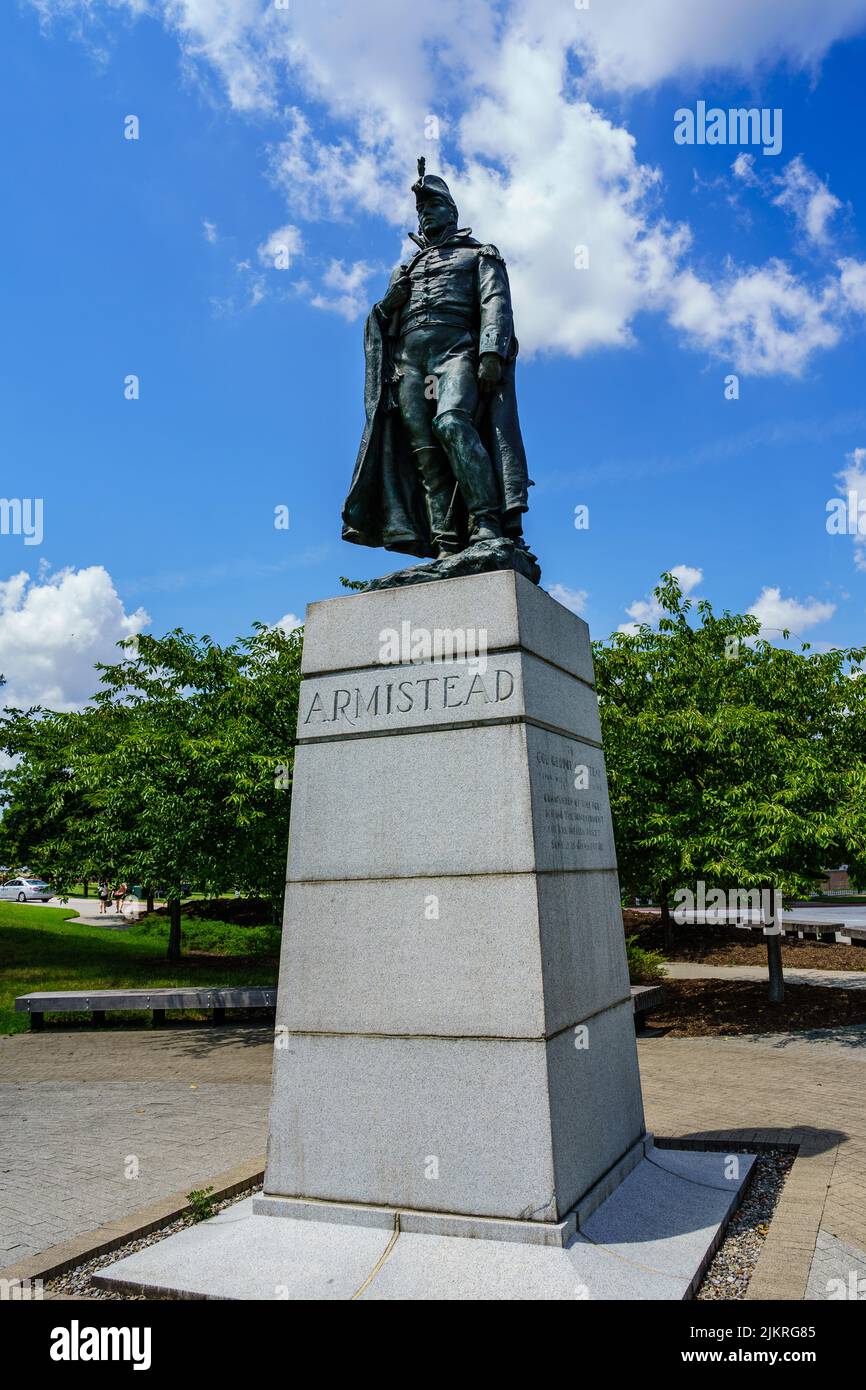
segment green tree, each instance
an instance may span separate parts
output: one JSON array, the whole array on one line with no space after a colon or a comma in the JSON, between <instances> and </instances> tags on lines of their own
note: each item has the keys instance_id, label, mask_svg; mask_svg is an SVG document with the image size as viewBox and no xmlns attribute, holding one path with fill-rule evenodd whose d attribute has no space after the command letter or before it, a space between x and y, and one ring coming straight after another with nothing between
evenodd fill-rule
<instances>
[{"instance_id":1,"label":"green tree","mask_svg":"<svg viewBox=\"0 0 866 1390\"><path fill-rule=\"evenodd\" d=\"M47 878L60 893L80 878L97 877L106 868L93 859L93 821L97 808L92 796L77 783L72 767L86 744L92 712L55 712L38 708L26 710L7 708L0 719L0 747L10 763L0 774L0 860L11 865L25 864Z\"/></svg>"},{"instance_id":2,"label":"green tree","mask_svg":"<svg viewBox=\"0 0 866 1390\"><path fill-rule=\"evenodd\" d=\"M724 889L762 889L797 895L810 891L845 845L852 857L866 849L866 685L853 677L866 655L866 648L815 653L805 644L797 651L775 646L760 636L760 622L753 615L715 614L707 601L698 602L695 613L673 576L665 574L655 592L663 613L657 628L643 623L635 633L619 633L595 647L596 672L621 877L628 892L653 895L661 902L667 930L671 934L669 907L672 890L703 882ZM780 938L767 936L771 999L783 998Z\"/></svg>"},{"instance_id":3,"label":"green tree","mask_svg":"<svg viewBox=\"0 0 866 1390\"><path fill-rule=\"evenodd\" d=\"M277 913L283 892L300 669L301 635L257 625L251 635L226 648L178 630L162 638L141 636L128 642L120 661L100 666L101 688L83 712L68 716L41 710L5 712L0 744L18 760L3 780L3 795L20 843L27 843L61 893L86 869L90 875L101 872L164 890L170 910L169 959L180 956L181 903L186 883L215 894L231 889L268 895Z\"/></svg>"}]
</instances>

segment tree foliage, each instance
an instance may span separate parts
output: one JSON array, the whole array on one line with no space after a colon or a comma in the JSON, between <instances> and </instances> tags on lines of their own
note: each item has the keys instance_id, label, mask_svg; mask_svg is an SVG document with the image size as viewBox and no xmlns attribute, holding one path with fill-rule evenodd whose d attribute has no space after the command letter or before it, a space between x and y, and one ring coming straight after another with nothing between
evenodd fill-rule
<instances>
[{"instance_id":1,"label":"tree foliage","mask_svg":"<svg viewBox=\"0 0 866 1390\"><path fill-rule=\"evenodd\" d=\"M257 625L252 634L225 648L177 629L163 638L140 636L127 642L119 662L98 666L102 685L86 708L76 713L6 710L0 725L0 745L13 760L2 779L3 818L0 843L7 860L36 864L61 894L82 876L107 876L161 889L173 910L169 956L179 954L181 896L187 883L214 895L231 889L268 896L277 905L282 899L300 670L301 634Z\"/></svg>"},{"instance_id":2,"label":"tree foliage","mask_svg":"<svg viewBox=\"0 0 866 1390\"><path fill-rule=\"evenodd\" d=\"M595 663L621 879L629 893L654 896L665 905L674 889L702 882L720 888L770 888L793 896L810 892L830 865L866 854L866 683L857 676L866 648L813 652L806 643L798 651L774 645L760 636L760 624L755 615L715 614L707 600L691 604L672 575L666 573L655 593L663 613L656 629L647 624L594 646Z\"/></svg>"}]
</instances>

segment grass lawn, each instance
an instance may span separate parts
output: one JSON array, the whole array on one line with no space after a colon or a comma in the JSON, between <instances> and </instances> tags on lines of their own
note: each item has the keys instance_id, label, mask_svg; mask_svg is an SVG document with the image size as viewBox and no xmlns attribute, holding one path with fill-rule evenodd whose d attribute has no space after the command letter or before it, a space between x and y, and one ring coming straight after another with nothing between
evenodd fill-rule
<instances>
[{"instance_id":1,"label":"grass lawn","mask_svg":"<svg viewBox=\"0 0 866 1390\"><path fill-rule=\"evenodd\" d=\"M153 915L124 933L80 924L67 909L0 902L0 1033L12 1033L28 1029L28 1015L14 1012L14 997L33 991L99 989L118 987L153 988L188 985L215 987L235 985L270 986L276 983L279 928L267 927L240 928L232 924L191 920L184 924L184 959L172 965L165 958L168 933L168 920ZM50 1016L80 1023L90 1016L70 1014ZM109 1023L143 1015L108 1014Z\"/></svg>"}]
</instances>

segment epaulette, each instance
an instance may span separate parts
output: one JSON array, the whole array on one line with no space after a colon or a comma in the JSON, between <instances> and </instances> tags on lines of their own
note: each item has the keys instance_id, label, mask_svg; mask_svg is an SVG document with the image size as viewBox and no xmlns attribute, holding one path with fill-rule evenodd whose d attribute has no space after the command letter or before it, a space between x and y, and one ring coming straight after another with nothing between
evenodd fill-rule
<instances>
[{"instance_id":1,"label":"epaulette","mask_svg":"<svg viewBox=\"0 0 866 1390\"><path fill-rule=\"evenodd\" d=\"M480 251L479 254L489 256L503 263L504 265L504 258L495 245L487 244L480 247Z\"/></svg>"}]
</instances>

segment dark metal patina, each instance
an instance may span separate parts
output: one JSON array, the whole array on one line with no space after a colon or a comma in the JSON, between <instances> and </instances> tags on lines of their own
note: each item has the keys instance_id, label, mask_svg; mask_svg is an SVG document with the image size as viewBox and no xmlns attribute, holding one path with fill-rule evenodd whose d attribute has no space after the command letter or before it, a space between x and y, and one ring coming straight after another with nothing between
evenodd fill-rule
<instances>
[{"instance_id":1,"label":"dark metal patina","mask_svg":"<svg viewBox=\"0 0 866 1390\"><path fill-rule=\"evenodd\" d=\"M373 307L365 325L365 428L343 516L343 539L437 561L398 572L372 584L397 584L514 567L536 582L541 577L537 562L522 540L522 520L530 484L517 410L514 370L519 347L514 332L509 282L504 260L495 245L478 243L468 228L458 229L457 207L443 178L425 173L422 159L414 189L419 221L419 234L409 233L420 249L410 262L394 269L386 295Z\"/></svg>"}]
</instances>

